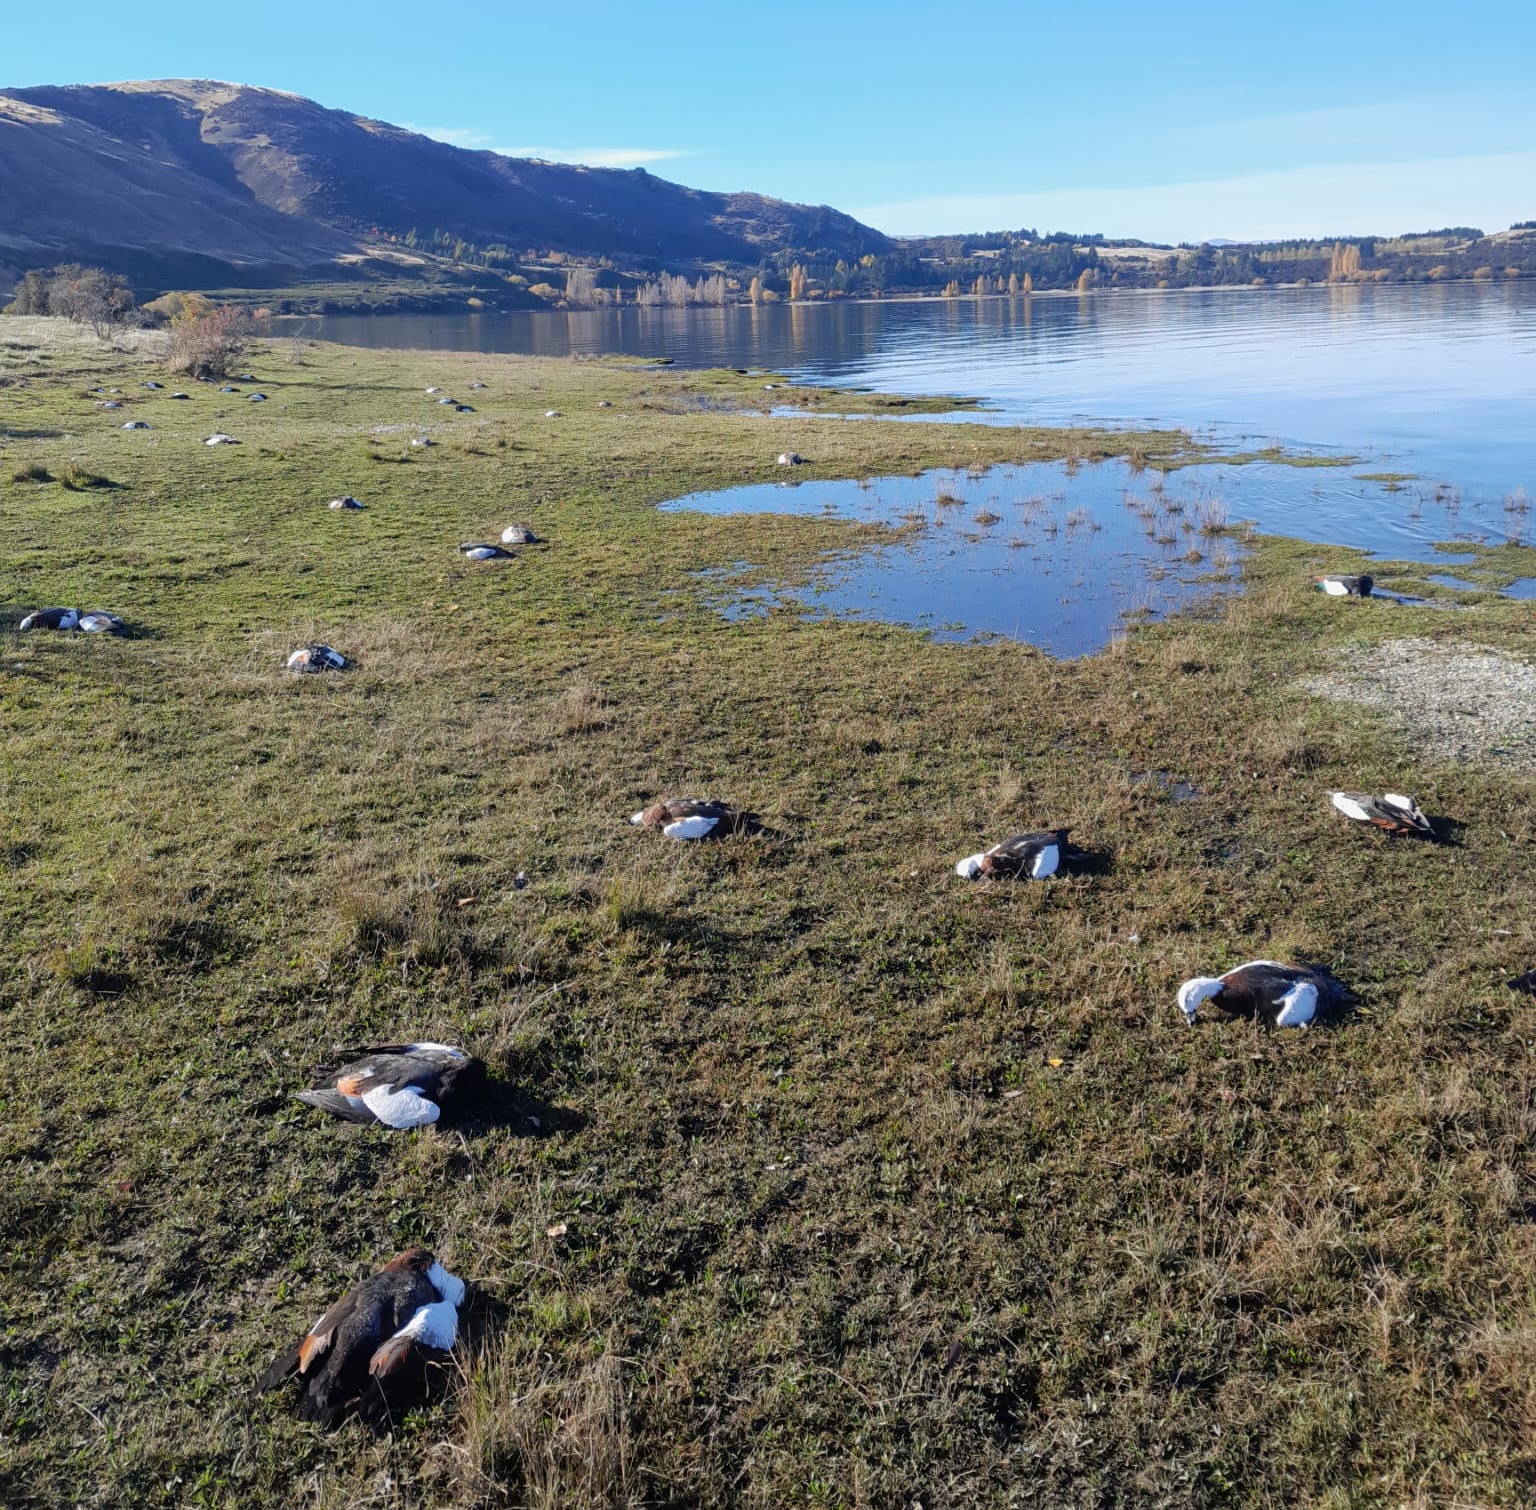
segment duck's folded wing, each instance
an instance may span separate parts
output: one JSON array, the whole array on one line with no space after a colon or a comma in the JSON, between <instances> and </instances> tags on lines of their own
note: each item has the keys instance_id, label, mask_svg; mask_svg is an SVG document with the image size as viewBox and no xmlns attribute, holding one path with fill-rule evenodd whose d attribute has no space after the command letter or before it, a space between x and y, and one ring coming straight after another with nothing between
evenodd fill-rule
<instances>
[{"instance_id":1,"label":"duck's folded wing","mask_svg":"<svg viewBox=\"0 0 1536 1510\"><path fill-rule=\"evenodd\" d=\"M292 1377L308 1373L329 1351L338 1328L356 1306L355 1296L349 1293L323 1314L293 1348L279 1355L263 1374L256 1387L259 1392L275 1389Z\"/></svg>"},{"instance_id":2,"label":"duck's folded wing","mask_svg":"<svg viewBox=\"0 0 1536 1510\"><path fill-rule=\"evenodd\" d=\"M712 833L720 822L718 817L705 815L692 815L664 825L663 832L667 837L675 839L702 839Z\"/></svg>"},{"instance_id":3,"label":"duck's folded wing","mask_svg":"<svg viewBox=\"0 0 1536 1510\"><path fill-rule=\"evenodd\" d=\"M332 1087L322 1087L295 1093L296 1098L307 1104L344 1120L371 1126L378 1119L375 1113L359 1098L347 1095Z\"/></svg>"}]
</instances>

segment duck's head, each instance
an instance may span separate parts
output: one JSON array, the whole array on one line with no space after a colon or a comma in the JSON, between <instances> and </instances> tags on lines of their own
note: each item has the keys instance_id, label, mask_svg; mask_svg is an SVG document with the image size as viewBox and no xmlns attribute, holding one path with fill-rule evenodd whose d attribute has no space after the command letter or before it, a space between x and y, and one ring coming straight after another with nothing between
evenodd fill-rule
<instances>
[{"instance_id":1,"label":"duck's head","mask_svg":"<svg viewBox=\"0 0 1536 1510\"><path fill-rule=\"evenodd\" d=\"M426 1273L435 1263L434 1257L430 1251L420 1248L412 1248L397 1255L385 1265L385 1270L390 1272L411 1271Z\"/></svg>"},{"instance_id":2,"label":"duck's head","mask_svg":"<svg viewBox=\"0 0 1536 1510\"><path fill-rule=\"evenodd\" d=\"M1223 988L1224 982L1217 978L1197 977L1186 981L1180 986L1177 999L1179 1007L1184 1013L1189 1023L1194 1023L1199 1005L1217 995Z\"/></svg>"}]
</instances>

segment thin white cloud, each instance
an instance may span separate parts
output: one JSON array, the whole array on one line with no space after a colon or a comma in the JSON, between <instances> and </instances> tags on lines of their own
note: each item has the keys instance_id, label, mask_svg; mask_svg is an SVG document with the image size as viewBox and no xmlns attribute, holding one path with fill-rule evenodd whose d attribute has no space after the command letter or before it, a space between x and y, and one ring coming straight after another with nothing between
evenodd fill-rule
<instances>
[{"instance_id":1,"label":"thin white cloud","mask_svg":"<svg viewBox=\"0 0 1536 1510\"><path fill-rule=\"evenodd\" d=\"M561 148L544 146L497 146L493 136L477 128L415 125L404 123L407 129L441 142L471 150L491 151L506 156L601 167L632 167L691 155L686 150L624 147Z\"/></svg>"},{"instance_id":2,"label":"thin white cloud","mask_svg":"<svg viewBox=\"0 0 1536 1510\"><path fill-rule=\"evenodd\" d=\"M538 158L547 161L605 167L629 167L691 155L686 150L612 147L564 148L534 146L492 149L510 156Z\"/></svg>"},{"instance_id":3,"label":"thin white cloud","mask_svg":"<svg viewBox=\"0 0 1536 1510\"><path fill-rule=\"evenodd\" d=\"M1400 232L1452 224L1473 224L1491 231L1536 215L1536 151L1391 162L1304 167L1210 180L1127 187L1080 188L1016 194L954 194L865 206L852 211L858 218L892 234L937 234L1028 226L1170 241L1225 237L1239 240Z\"/></svg>"}]
</instances>

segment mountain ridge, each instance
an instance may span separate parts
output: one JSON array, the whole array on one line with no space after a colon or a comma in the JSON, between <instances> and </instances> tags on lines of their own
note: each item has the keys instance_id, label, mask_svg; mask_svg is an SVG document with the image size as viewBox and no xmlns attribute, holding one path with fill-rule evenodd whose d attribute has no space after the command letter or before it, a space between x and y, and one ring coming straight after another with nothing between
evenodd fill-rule
<instances>
[{"instance_id":1,"label":"mountain ridge","mask_svg":"<svg viewBox=\"0 0 1536 1510\"><path fill-rule=\"evenodd\" d=\"M697 190L636 170L559 164L450 145L394 124L326 106L287 91L217 80L161 79L86 85L37 85L0 89L0 190L13 210L0 234L0 269L10 273L63 260L96 260L141 282L176 283L199 269L222 283L327 274L346 277L407 273L428 261L398 245L404 237L446 235L472 245L626 259L657 268L715 264L754 265L766 256L803 248L853 258L889 248L889 238L831 207L800 205L752 193Z\"/></svg>"}]
</instances>

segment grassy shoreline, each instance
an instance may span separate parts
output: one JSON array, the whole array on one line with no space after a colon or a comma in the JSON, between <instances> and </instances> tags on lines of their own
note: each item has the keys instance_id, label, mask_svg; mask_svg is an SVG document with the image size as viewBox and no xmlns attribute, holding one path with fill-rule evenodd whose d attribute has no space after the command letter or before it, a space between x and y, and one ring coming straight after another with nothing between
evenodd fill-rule
<instances>
[{"instance_id":1,"label":"grassy shoreline","mask_svg":"<svg viewBox=\"0 0 1536 1510\"><path fill-rule=\"evenodd\" d=\"M801 449L827 477L1141 450L1153 465L1192 454L1181 436L770 419L759 379L608 363L317 347L252 356L266 405L193 387L186 403L140 389L153 359L59 341L43 353L0 347L0 599L115 608L143 631L119 643L4 633L0 1014L4 1027L0 1482L8 1504L491 1506L1520 1504L1536 1489L1531 1125L1536 1007L1502 982L1535 962L1536 803L1528 777L1406 754L1377 715L1307 697L1297 680L1406 632L1523 652L1531 606L1492 601L1467 614L1325 600L1306 589L1319 547L1258 540L1245 595L1129 634L1101 655L1064 664L1017 644L939 645L904 629L775 615L722 623L695 572L745 559L787 574L859 538L856 526L812 518L660 514L664 497L768 477L778 450ZM409 1242L429 1242L476 1291L459 1387L388 1440L317 1433L245 1392L270 1355L351 1281ZM403 1036L468 1042L517 1093L484 1125L403 1139L321 1121L287 1096L336 1045ZM1264 1037L1239 1024L1182 1025L1172 995L1185 976L1286 952L1332 963L1366 1007L1337 1031ZM1048 886L968 888L948 868L982 839L1067 824L1096 864ZM780 837L689 850L628 829L623 816L662 790L725 796L762 812ZM1448 847L1390 845L1331 818L1329 787L1401 785L1464 826ZM502 569L463 562L453 546L522 518L546 539ZM286 680L281 656L316 635L357 659L342 677ZM61 477L70 462L113 486L5 481L28 465ZM128 408L102 413L90 387L121 385ZM437 409L429 384L474 404L473 416ZM1199 797L1179 802L1148 770L1191 781ZM408 451L419 422L440 444ZM325 510L344 491L367 512Z\"/></svg>"}]
</instances>

